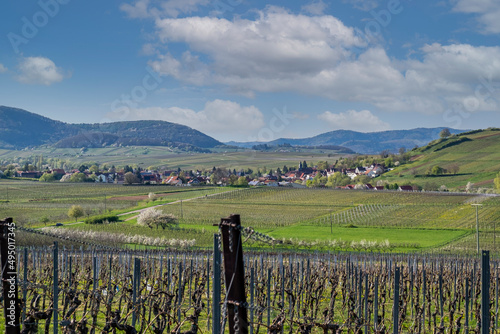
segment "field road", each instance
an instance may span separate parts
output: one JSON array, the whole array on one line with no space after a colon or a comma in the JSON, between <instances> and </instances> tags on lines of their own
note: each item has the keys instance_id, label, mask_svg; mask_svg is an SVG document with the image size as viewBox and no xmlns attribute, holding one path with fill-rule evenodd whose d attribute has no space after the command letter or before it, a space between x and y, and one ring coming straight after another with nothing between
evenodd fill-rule
<instances>
[{"instance_id":1,"label":"field road","mask_svg":"<svg viewBox=\"0 0 500 334\"><path fill-rule=\"evenodd\" d=\"M119 214L116 216L123 216L136 213L138 214L126 219L125 221L128 221L137 218L140 213L150 208L155 208L179 203L183 201L184 202L198 199L205 198L217 195L222 193L216 193L207 195L180 200L178 200L173 202L160 204L153 206L141 209L139 209ZM222 192L225 193L231 193L239 191L243 191L248 189L250 188L246 188L242 189L237 189L232 191ZM83 221L79 221L77 222L65 224L68 225L73 225L85 223Z\"/></svg>"}]
</instances>

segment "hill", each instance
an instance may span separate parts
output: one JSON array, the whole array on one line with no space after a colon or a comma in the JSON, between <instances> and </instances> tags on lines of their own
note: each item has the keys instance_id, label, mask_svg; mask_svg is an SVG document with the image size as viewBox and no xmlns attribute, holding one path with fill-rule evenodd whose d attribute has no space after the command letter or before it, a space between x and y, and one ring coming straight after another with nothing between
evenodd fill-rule
<instances>
[{"instance_id":1,"label":"hill","mask_svg":"<svg viewBox=\"0 0 500 334\"><path fill-rule=\"evenodd\" d=\"M338 130L325 133L313 137L300 139L281 138L273 141L267 144L274 145L287 144L305 146L316 146L333 145L346 147L358 153L367 154L377 154L384 150L388 150L392 152L397 152L402 147L409 149L426 144L432 140L439 138L439 134L443 128L417 128L409 130L396 130L366 133L346 130ZM451 134L457 134L465 130L450 129Z\"/></svg>"},{"instance_id":2,"label":"hill","mask_svg":"<svg viewBox=\"0 0 500 334\"><path fill-rule=\"evenodd\" d=\"M492 187L493 181L500 169L500 128L491 128L484 130L476 130L462 133L458 135L453 135L445 139L440 139L432 141L426 145L411 151L412 157L412 162L396 168L392 171L385 174L382 178L390 182L395 182L402 184L410 182L418 185L439 186L444 185L450 188L463 190L468 182L474 183L476 188L481 187ZM428 175L430 170L436 166L446 169L446 173L439 175Z\"/></svg>"},{"instance_id":3,"label":"hill","mask_svg":"<svg viewBox=\"0 0 500 334\"><path fill-rule=\"evenodd\" d=\"M53 146L59 148L79 148L83 147L92 148L110 146L140 145L147 146L172 146L194 151L212 148L223 144L215 139L187 126L163 121L137 121L96 124L71 124L53 120L21 109L0 106L0 148L11 149L20 149L44 145Z\"/></svg>"},{"instance_id":4,"label":"hill","mask_svg":"<svg viewBox=\"0 0 500 334\"><path fill-rule=\"evenodd\" d=\"M332 145L345 147L355 152L363 154L377 154L385 150L395 153L402 147L409 149L427 144L430 141L439 138L439 133L445 128L419 128L410 130L398 130L375 132L359 132L347 130L339 130L323 133L313 137L296 139L290 138L280 138L267 143L259 142L229 142L225 144L249 148L253 146L262 144L275 145L273 146L287 144L295 146L323 146ZM463 132L465 130L449 129L452 134Z\"/></svg>"}]
</instances>

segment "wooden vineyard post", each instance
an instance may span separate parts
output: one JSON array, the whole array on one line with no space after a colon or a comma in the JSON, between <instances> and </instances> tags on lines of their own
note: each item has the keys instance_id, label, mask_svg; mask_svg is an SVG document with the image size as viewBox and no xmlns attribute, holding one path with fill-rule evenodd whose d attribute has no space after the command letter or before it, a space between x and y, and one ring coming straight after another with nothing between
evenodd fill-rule
<instances>
[{"instance_id":1,"label":"wooden vineyard post","mask_svg":"<svg viewBox=\"0 0 500 334\"><path fill-rule=\"evenodd\" d=\"M54 242L53 255L53 333L56 334L58 333L58 298L59 292L58 283L59 285L58 278L58 242Z\"/></svg>"},{"instance_id":2,"label":"wooden vineyard post","mask_svg":"<svg viewBox=\"0 0 500 334\"><path fill-rule=\"evenodd\" d=\"M213 266L213 292L212 303L213 301L212 310L212 333L216 334L220 334L220 320L221 312L220 308L221 286L221 273L220 269L221 261L221 256L219 248L219 235L214 233L214 243Z\"/></svg>"},{"instance_id":3,"label":"wooden vineyard post","mask_svg":"<svg viewBox=\"0 0 500 334\"><path fill-rule=\"evenodd\" d=\"M15 225L12 218L7 218L3 221L0 221L0 248L1 266L3 293L5 324L5 334L20 334L20 309L18 297L17 274L16 270L17 266L16 259L15 230Z\"/></svg>"},{"instance_id":4,"label":"wooden vineyard post","mask_svg":"<svg viewBox=\"0 0 500 334\"><path fill-rule=\"evenodd\" d=\"M247 310L246 305L245 282L242 245L240 227L241 229L240 215L231 215L227 218L222 218L220 225L222 234L223 246L224 268L226 287L226 299L228 315L229 331L230 334L248 334Z\"/></svg>"},{"instance_id":5,"label":"wooden vineyard post","mask_svg":"<svg viewBox=\"0 0 500 334\"><path fill-rule=\"evenodd\" d=\"M483 250L481 256L481 334L489 334L490 324L490 305L489 307L490 300L489 296L490 284L490 266L489 259L490 261L489 251Z\"/></svg>"},{"instance_id":6,"label":"wooden vineyard post","mask_svg":"<svg viewBox=\"0 0 500 334\"><path fill-rule=\"evenodd\" d=\"M400 269L399 267L395 267L394 282L394 294L393 315L393 334L398 334L399 332L399 301L400 279Z\"/></svg>"}]
</instances>

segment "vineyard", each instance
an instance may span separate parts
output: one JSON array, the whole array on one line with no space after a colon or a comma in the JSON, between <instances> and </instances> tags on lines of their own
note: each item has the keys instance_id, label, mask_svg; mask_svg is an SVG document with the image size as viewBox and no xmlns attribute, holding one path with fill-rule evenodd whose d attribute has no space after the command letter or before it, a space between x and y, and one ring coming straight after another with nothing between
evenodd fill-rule
<instances>
[{"instance_id":1,"label":"vineyard","mask_svg":"<svg viewBox=\"0 0 500 334\"><path fill-rule=\"evenodd\" d=\"M237 306L247 310L250 333L390 333L397 327L399 333L452 333L479 332L481 313L481 267L478 257L425 256L409 255L331 253L320 254L300 253L288 254L244 252L246 302ZM18 251L18 266L20 294L26 302L22 305L23 333L50 333L56 323L60 333L211 333L215 322L222 332L228 332L226 288L229 282L214 280L214 264L222 263L210 252L134 251L53 247L49 248L26 248ZM491 332L497 333L498 317L498 263L492 260L489 283ZM213 298L222 301L220 305L213 305ZM218 297L214 292L222 291Z\"/></svg>"},{"instance_id":2,"label":"vineyard","mask_svg":"<svg viewBox=\"0 0 500 334\"><path fill-rule=\"evenodd\" d=\"M22 222L16 232L18 283L22 305L23 333L52 333L55 325L60 333L197 333L228 332L239 310L247 312L250 333L451 333L480 332L482 286L489 285L491 332L498 332L498 268L496 242L496 223L500 217L500 197L455 194L348 191L327 189L195 187L185 188L145 186L83 185L79 186L43 185L19 182L9 186L9 198L0 204L0 215L14 214L15 222ZM222 259L218 252L222 244L213 241L220 227L213 224L231 213L239 213L246 228L243 237L245 302L229 300L225 292L232 283L223 274ZM95 208L105 204L114 213L125 213L118 222L94 225L79 223L42 227L37 219L48 214L56 221L74 203ZM162 230L139 225L133 210L159 204L161 209L178 217L178 226ZM480 258L475 254L478 239L482 248L492 250L491 273L487 285L482 280ZM155 203L142 200L151 192L160 197ZM476 207L470 204L482 204L478 209L479 235L475 231ZM17 219L16 215L30 217L29 221ZM6 318L1 310L0 321Z\"/></svg>"},{"instance_id":3,"label":"vineyard","mask_svg":"<svg viewBox=\"0 0 500 334\"><path fill-rule=\"evenodd\" d=\"M109 210L117 212L122 212L134 207L148 199L148 193L157 194L159 203L163 203L216 193L228 189L213 187L198 187L194 188L180 187L170 187L149 185L135 186L126 186L115 184L83 183L50 183L26 181L20 181L0 180L0 217L15 217L17 221L32 225L38 224L41 218L46 217L55 222L67 220L67 213L70 205L78 204L91 214L97 214Z\"/></svg>"}]
</instances>

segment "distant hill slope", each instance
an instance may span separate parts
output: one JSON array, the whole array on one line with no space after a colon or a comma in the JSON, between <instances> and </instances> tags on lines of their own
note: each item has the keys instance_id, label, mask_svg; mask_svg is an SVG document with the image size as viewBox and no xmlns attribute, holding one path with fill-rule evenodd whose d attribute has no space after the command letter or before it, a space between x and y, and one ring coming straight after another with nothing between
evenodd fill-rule
<instances>
[{"instance_id":1,"label":"distant hill slope","mask_svg":"<svg viewBox=\"0 0 500 334\"><path fill-rule=\"evenodd\" d=\"M0 148L17 149L42 145L53 145L60 148L71 147L100 147L112 145L133 145L170 146L207 149L223 144L215 139L187 126L163 121L141 121L119 122L99 124L69 124L54 120L20 109L0 106Z\"/></svg>"},{"instance_id":2,"label":"distant hill slope","mask_svg":"<svg viewBox=\"0 0 500 334\"><path fill-rule=\"evenodd\" d=\"M358 153L371 154L377 154L384 150L389 150L392 152L398 152L399 148L404 147L409 150L417 146L422 146L433 140L439 138L439 134L443 128L417 128L409 130L397 130L378 132L365 133L346 130L338 130L321 134L313 137L300 139L293 139L281 138L268 143L274 145L287 143L293 145L305 145L309 146L332 145L344 146ZM449 129L452 134L463 132L464 130Z\"/></svg>"},{"instance_id":3,"label":"distant hill slope","mask_svg":"<svg viewBox=\"0 0 500 334\"><path fill-rule=\"evenodd\" d=\"M491 186L495 177L500 170L500 129L494 128L485 130L476 130L462 133L456 136L452 136L446 139L438 139L412 151L413 157L411 163L403 165L384 175L383 178L391 182L397 182L401 185L405 182L413 182L421 185L427 182L433 182L439 186L443 184L449 187L463 189L468 182L472 182L478 187ZM428 170L435 166L450 170L458 166L458 172L454 174L446 174L438 176L426 176Z\"/></svg>"}]
</instances>

